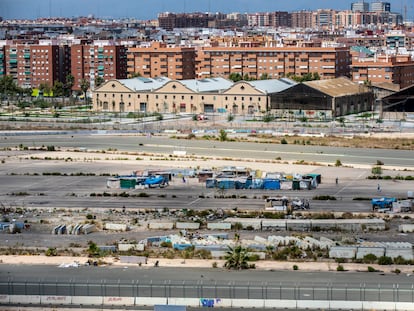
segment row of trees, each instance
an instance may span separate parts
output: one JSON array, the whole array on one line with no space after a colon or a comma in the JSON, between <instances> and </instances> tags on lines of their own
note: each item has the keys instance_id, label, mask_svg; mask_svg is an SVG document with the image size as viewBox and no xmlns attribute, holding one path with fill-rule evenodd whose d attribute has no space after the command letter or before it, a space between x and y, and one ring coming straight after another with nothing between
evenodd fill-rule
<instances>
[{"instance_id":1,"label":"row of trees","mask_svg":"<svg viewBox=\"0 0 414 311\"><path fill-rule=\"evenodd\" d=\"M65 77L65 82L57 81L54 82L53 87L47 83L41 83L38 89L46 95L53 94L54 97L69 97L72 93L72 89L74 85L74 79L73 75L69 74ZM18 86L12 76L7 75L0 78L0 93L2 94L2 98L15 98L19 96L31 96L33 90L30 88L23 88ZM80 82L80 88L86 99L86 93L90 86L90 82L83 78ZM95 86L97 87L101 85L105 80L101 77L97 77L95 80Z\"/></svg>"}]
</instances>

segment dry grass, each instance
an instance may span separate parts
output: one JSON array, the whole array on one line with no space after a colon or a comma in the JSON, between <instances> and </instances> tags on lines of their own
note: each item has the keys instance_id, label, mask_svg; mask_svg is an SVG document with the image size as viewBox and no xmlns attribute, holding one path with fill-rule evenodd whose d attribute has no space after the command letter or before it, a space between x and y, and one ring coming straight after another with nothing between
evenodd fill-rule
<instances>
[{"instance_id":1,"label":"dry grass","mask_svg":"<svg viewBox=\"0 0 414 311\"><path fill-rule=\"evenodd\" d=\"M358 136L352 137L329 136L325 137L313 137L291 136L276 137L269 135L259 135L254 137L250 137L250 141L255 141L263 143L280 143L283 138L289 144L307 145L320 146L339 147L362 148L394 149L409 150L414 150L414 138L389 138L367 137Z\"/></svg>"}]
</instances>

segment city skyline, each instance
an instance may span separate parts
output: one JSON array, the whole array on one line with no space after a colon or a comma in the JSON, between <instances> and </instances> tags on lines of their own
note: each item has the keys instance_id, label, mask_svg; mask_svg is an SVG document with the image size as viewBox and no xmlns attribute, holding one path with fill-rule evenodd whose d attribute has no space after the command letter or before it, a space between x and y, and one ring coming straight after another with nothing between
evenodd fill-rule
<instances>
[{"instance_id":1,"label":"city skyline","mask_svg":"<svg viewBox=\"0 0 414 311\"><path fill-rule=\"evenodd\" d=\"M351 1L347 0L334 1L324 0L316 0L311 2L307 0L299 0L292 2L286 2L280 3L276 0L234 0L230 2L217 0L200 0L196 1L186 0L121 0L117 2L117 6L113 8L113 1L107 0L74 0L70 1L52 0L0 0L0 16L4 19L31 19L53 17L71 17L88 16L92 15L101 18L135 18L143 20L156 19L159 12L172 12L176 13L189 12L219 12L228 13L235 12L246 13L273 11L289 11L326 9L349 10L352 2L362 2L358 0ZM405 15L405 6L407 10L407 19L413 21L414 12L413 5L407 0L392 0L387 2L391 2L391 11ZM370 3L373 1L364 1Z\"/></svg>"}]
</instances>

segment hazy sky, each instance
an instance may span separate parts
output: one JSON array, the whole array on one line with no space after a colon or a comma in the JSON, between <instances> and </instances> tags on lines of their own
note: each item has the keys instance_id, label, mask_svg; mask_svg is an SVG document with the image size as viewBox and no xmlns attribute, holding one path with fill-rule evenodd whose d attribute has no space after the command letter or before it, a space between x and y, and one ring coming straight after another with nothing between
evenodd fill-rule
<instances>
[{"instance_id":1,"label":"hazy sky","mask_svg":"<svg viewBox=\"0 0 414 311\"><path fill-rule=\"evenodd\" d=\"M238 12L285 11L290 11L306 9L312 10L320 8L328 8L344 10L350 8L352 2L357 2L361 0L350 1L346 0L286 0L0 0L0 16L6 19L34 19L40 17L69 17L86 16L91 14L100 17L111 17L115 18L132 17L140 19L152 19L156 18L159 12L193 12L197 11L204 12L221 12L225 13ZM413 20L413 4L412 0L388 0L391 4L391 11L404 14L403 6L407 5L408 19Z\"/></svg>"}]
</instances>

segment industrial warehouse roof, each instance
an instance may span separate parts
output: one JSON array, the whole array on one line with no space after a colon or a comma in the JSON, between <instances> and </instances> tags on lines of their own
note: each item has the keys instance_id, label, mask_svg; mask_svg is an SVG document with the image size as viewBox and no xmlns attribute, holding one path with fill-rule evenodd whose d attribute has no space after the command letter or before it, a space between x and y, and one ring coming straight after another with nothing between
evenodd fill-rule
<instances>
[{"instance_id":1,"label":"industrial warehouse roof","mask_svg":"<svg viewBox=\"0 0 414 311\"><path fill-rule=\"evenodd\" d=\"M179 82L185 86L193 91L198 93L207 92L216 92L230 88L230 87L235 83L231 81L220 77L215 77L217 78L207 78L199 80L196 79L182 80L177 81Z\"/></svg>"},{"instance_id":2,"label":"industrial warehouse roof","mask_svg":"<svg viewBox=\"0 0 414 311\"><path fill-rule=\"evenodd\" d=\"M258 90L268 94L280 92L297 84L296 82L290 79L284 78L278 80L277 79L265 80L261 80L251 81L247 82Z\"/></svg>"},{"instance_id":3,"label":"industrial warehouse roof","mask_svg":"<svg viewBox=\"0 0 414 311\"><path fill-rule=\"evenodd\" d=\"M150 78L139 77L135 78L127 79L123 79L117 80L126 87L132 90L137 91L145 91L154 90L159 88L166 84L168 82L172 80L170 78L164 77Z\"/></svg>"},{"instance_id":4,"label":"industrial warehouse roof","mask_svg":"<svg viewBox=\"0 0 414 311\"><path fill-rule=\"evenodd\" d=\"M361 84L353 82L346 78L343 77L339 78L323 80L317 80L304 82L302 83L310 87L326 94L332 97L338 97L356 94L369 92L368 88Z\"/></svg>"}]
</instances>

